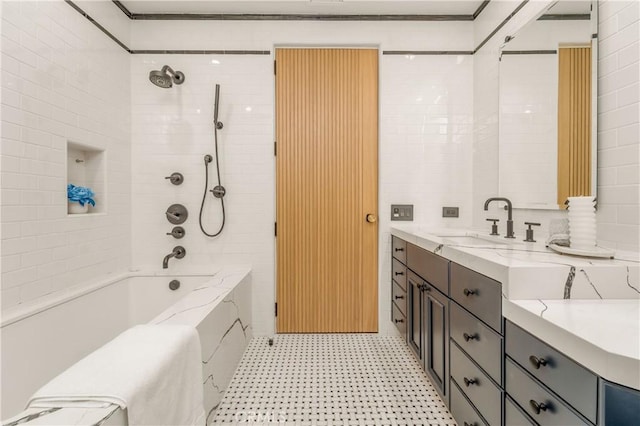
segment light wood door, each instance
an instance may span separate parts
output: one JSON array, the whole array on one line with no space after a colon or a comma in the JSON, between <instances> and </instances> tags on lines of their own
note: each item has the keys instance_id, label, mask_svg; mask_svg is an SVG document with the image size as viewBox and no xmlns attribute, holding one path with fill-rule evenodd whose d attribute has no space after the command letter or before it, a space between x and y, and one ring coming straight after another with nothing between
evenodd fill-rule
<instances>
[{"instance_id":1,"label":"light wood door","mask_svg":"<svg viewBox=\"0 0 640 426\"><path fill-rule=\"evenodd\" d=\"M277 332L289 333L376 332L378 327L377 242L377 222L367 222L367 214L377 217L378 51L371 49L276 49L276 127L277 149L276 163L277 219Z\"/></svg>"}]
</instances>

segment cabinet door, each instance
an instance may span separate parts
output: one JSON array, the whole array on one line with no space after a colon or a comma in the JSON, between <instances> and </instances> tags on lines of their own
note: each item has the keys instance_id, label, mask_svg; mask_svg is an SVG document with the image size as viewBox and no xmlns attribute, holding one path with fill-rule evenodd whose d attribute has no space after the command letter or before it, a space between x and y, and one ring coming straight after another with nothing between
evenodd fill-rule
<instances>
[{"instance_id":1,"label":"cabinet door","mask_svg":"<svg viewBox=\"0 0 640 426\"><path fill-rule=\"evenodd\" d=\"M434 287L428 284L424 287L423 298L423 338L425 354L424 357L424 368L431 378L434 385L444 399L448 392L446 384L448 375L448 338L449 334L448 325L448 298L441 293Z\"/></svg>"},{"instance_id":2,"label":"cabinet door","mask_svg":"<svg viewBox=\"0 0 640 426\"><path fill-rule=\"evenodd\" d=\"M410 347L418 359L422 359L422 316L423 306L421 293L422 281L418 276L412 273L409 273L407 279L407 310L408 308L407 317L407 341Z\"/></svg>"}]
</instances>

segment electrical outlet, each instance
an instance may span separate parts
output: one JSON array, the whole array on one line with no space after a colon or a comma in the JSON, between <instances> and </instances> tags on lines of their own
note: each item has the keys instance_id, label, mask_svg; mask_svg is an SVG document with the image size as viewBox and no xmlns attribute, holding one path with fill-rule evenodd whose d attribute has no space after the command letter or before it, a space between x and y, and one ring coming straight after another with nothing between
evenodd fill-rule
<instances>
[{"instance_id":1,"label":"electrical outlet","mask_svg":"<svg viewBox=\"0 0 640 426\"><path fill-rule=\"evenodd\" d=\"M459 216L459 208L457 207L443 207L442 210L442 217L449 218L458 218Z\"/></svg>"},{"instance_id":2,"label":"electrical outlet","mask_svg":"<svg viewBox=\"0 0 640 426\"><path fill-rule=\"evenodd\" d=\"M391 221L413 221L413 205L391 205Z\"/></svg>"}]
</instances>

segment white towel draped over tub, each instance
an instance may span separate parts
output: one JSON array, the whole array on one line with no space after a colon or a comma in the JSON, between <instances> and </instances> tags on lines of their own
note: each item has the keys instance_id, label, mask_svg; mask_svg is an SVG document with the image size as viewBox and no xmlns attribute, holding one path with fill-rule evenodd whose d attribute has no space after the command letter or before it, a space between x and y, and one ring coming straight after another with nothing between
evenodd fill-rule
<instances>
[{"instance_id":1,"label":"white towel draped over tub","mask_svg":"<svg viewBox=\"0 0 640 426\"><path fill-rule=\"evenodd\" d=\"M127 411L129 425L205 425L200 339L194 327L178 325L138 325L124 332L62 373L40 389L31 398L26 407L73 406L74 403L105 402L116 404Z\"/></svg>"}]
</instances>

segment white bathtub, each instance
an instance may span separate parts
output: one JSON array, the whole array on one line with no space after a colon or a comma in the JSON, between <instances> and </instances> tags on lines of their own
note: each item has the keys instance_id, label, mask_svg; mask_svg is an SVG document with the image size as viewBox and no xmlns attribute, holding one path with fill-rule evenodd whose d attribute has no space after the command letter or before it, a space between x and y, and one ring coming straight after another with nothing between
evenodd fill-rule
<instances>
[{"instance_id":1,"label":"white bathtub","mask_svg":"<svg viewBox=\"0 0 640 426\"><path fill-rule=\"evenodd\" d=\"M123 274L78 290L44 304L27 307L3 314L1 333L1 413L4 420L23 411L28 399L37 389L76 362L132 326L144 323L174 323L192 325L198 329L202 345L203 369L203 382L205 394L205 411L210 415L219 402L251 336L251 298L250 269L246 267L223 267L204 273L170 275L160 272L136 272ZM174 291L169 289L169 282L175 279L180 280L180 288Z\"/></svg>"}]
</instances>

